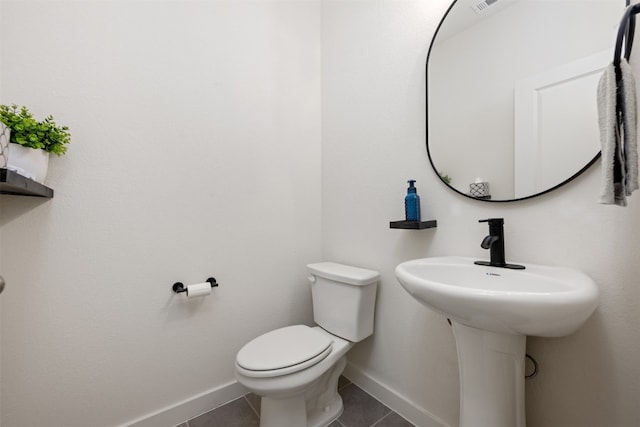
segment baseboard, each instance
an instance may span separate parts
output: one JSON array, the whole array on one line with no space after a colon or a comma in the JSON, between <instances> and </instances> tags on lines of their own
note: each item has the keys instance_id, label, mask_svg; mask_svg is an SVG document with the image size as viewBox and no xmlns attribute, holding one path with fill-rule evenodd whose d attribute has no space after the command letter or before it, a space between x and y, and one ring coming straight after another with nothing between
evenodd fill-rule
<instances>
[{"instance_id":1,"label":"baseboard","mask_svg":"<svg viewBox=\"0 0 640 427\"><path fill-rule=\"evenodd\" d=\"M216 388L215 388L155 412L139 418L123 425L120 427L173 427L189 419L209 411L215 408L240 397L247 393L246 389L241 385L235 381Z\"/></svg>"},{"instance_id":2,"label":"baseboard","mask_svg":"<svg viewBox=\"0 0 640 427\"><path fill-rule=\"evenodd\" d=\"M425 410L401 394L365 373L363 369L349 362L348 362L344 372L344 376L375 398L399 414L412 423L419 427L452 427L436 416Z\"/></svg>"}]
</instances>

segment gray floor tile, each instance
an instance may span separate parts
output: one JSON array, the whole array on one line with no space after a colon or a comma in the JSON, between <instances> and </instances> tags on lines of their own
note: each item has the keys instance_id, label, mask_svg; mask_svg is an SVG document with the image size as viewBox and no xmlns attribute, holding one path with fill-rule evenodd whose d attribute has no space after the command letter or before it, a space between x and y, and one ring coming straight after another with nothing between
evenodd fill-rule
<instances>
[{"instance_id":1,"label":"gray floor tile","mask_svg":"<svg viewBox=\"0 0 640 427\"><path fill-rule=\"evenodd\" d=\"M346 427L369 427L383 417L391 412L391 410L368 394L354 384L350 384L339 391L344 403L344 411L338 420Z\"/></svg>"},{"instance_id":2,"label":"gray floor tile","mask_svg":"<svg viewBox=\"0 0 640 427\"><path fill-rule=\"evenodd\" d=\"M344 404L344 410L342 415L327 427L416 427L391 410L344 377L340 377L339 388ZM250 393L244 396L218 408L181 424L175 427L259 427L260 396Z\"/></svg>"},{"instance_id":3,"label":"gray floor tile","mask_svg":"<svg viewBox=\"0 0 640 427\"><path fill-rule=\"evenodd\" d=\"M385 416L382 420L375 424L375 427L415 427L414 425L406 420L395 412L391 412L389 415Z\"/></svg>"},{"instance_id":4,"label":"gray floor tile","mask_svg":"<svg viewBox=\"0 0 640 427\"><path fill-rule=\"evenodd\" d=\"M189 427L259 427L259 419L245 398L241 397L216 409L199 416L188 421Z\"/></svg>"},{"instance_id":5,"label":"gray floor tile","mask_svg":"<svg viewBox=\"0 0 640 427\"><path fill-rule=\"evenodd\" d=\"M339 378L338 385L338 390L352 383L351 382L348 378L347 378L341 375Z\"/></svg>"},{"instance_id":6,"label":"gray floor tile","mask_svg":"<svg viewBox=\"0 0 640 427\"><path fill-rule=\"evenodd\" d=\"M261 407L261 397L253 393L248 393L248 394L244 396L252 407L258 416L259 416Z\"/></svg>"}]
</instances>

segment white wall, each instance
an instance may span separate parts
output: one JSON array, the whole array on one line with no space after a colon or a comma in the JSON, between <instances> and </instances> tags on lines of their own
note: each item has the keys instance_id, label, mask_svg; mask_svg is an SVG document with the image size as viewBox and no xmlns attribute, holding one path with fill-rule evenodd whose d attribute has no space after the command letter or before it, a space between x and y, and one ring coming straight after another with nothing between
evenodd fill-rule
<instances>
[{"instance_id":1,"label":"white wall","mask_svg":"<svg viewBox=\"0 0 640 427\"><path fill-rule=\"evenodd\" d=\"M246 1L188 2L3 2L0 24L2 86L0 102L27 104L39 115L52 113L60 123L69 124L73 137L68 155L51 160L48 184L56 190L52 201L2 195L0 269L9 284L2 296L2 427L43 426L112 426L130 421L233 381L233 363L237 350L253 337L275 327L298 322L311 322L310 296L303 265L320 260L320 14L318 2ZM212 296L195 302L173 294L170 287L175 281L200 282L212 274L220 284Z\"/></svg>"},{"instance_id":2,"label":"white wall","mask_svg":"<svg viewBox=\"0 0 640 427\"><path fill-rule=\"evenodd\" d=\"M640 366L637 362L640 349L640 245L640 195L634 195L627 209L598 205L599 163L576 181L550 194L528 201L506 204L493 204L462 198L444 187L429 167L425 149L424 112L424 61L432 34L449 3L445 1L361 1L323 1L322 20L322 137L323 251L326 259L336 259L381 271L375 336L357 345L350 353L350 361L375 379L454 427L458 422L458 374L454 339L445 318L419 305L397 284L392 271L399 262L413 258L451 254L488 258L488 253L478 246L487 231L485 224L477 224L478 218L505 217L507 259L513 261L570 266L584 270L598 282L602 294L600 307L581 330L570 337L553 339L529 338L528 351L540 362L540 374L526 384L528 427L631 427L640 425ZM406 231L388 229L389 220L403 219L403 199L407 179L416 178L425 219L436 218L439 226L434 230Z\"/></svg>"},{"instance_id":3,"label":"white wall","mask_svg":"<svg viewBox=\"0 0 640 427\"><path fill-rule=\"evenodd\" d=\"M381 271L375 335L354 347L349 359L372 377L453 427L458 423L458 378L454 338L444 318L415 303L400 287L393 276L394 265L411 258L449 254L488 257L478 246L487 229L477 219L504 216L509 260L565 265L585 270L601 285L602 305L581 331L564 339L529 339L528 350L541 364L541 374L527 385L529 427L631 427L640 424L637 397L640 392L640 325L639 201L635 195L627 209L597 205L599 171L596 167L563 189L534 200L512 204L489 204L460 198L444 187L429 168L424 145L424 60L429 42L448 1L322 1L322 40L318 2L130 2L106 3L3 1L0 22L0 102L21 102L70 125L75 136L68 156L52 159L49 183L57 191L53 200L1 196L0 270L10 284L2 297L2 426L104 426L125 423L231 381L233 357L240 346L258 333L287 323L311 321L303 264L322 257ZM425 218L437 218L438 229L414 232L388 229L388 221L403 218L402 202L407 178L417 178ZM221 284L213 296L193 304L171 294L169 289L174 280L200 281L212 273ZM320 40L322 44L322 90L320 86ZM322 129L318 112L322 94Z\"/></svg>"}]
</instances>

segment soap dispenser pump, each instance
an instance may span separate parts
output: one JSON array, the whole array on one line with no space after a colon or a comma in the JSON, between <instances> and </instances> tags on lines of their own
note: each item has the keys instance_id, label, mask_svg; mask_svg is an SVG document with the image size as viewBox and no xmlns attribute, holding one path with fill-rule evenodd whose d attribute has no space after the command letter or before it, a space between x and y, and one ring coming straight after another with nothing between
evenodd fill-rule
<instances>
[{"instance_id":1,"label":"soap dispenser pump","mask_svg":"<svg viewBox=\"0 0 640 427\"><path fill-rule=\"evenodd\" d=\"M405 198L405 217L406 221L421 221L420 210L420 199L417 193L417 189L414 185L416 181L414 180L408 180L409 186L407 190L407 194Z\"/></svg>"}]
</instances>

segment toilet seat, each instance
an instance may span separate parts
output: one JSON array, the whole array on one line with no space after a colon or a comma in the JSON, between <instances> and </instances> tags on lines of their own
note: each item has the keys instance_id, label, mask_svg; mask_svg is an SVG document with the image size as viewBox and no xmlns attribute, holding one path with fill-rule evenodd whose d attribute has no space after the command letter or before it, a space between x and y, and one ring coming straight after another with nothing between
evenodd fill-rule
<instances>
[{"instance_id":1,"label":"toilet seat","mask_svg":"<svg viewBox=\"0 0 640 427\"><path fill-rule=\"evenodd\" d=\"M325 358L331 353L333 341L327 336L305 325L295 325L274 330L258 337L246 344L238 353L236 359L236 364L238 368L244 375L252 377L274 377L293 373L307 368L316 364Z\"/></svg>"}]
</instances>

